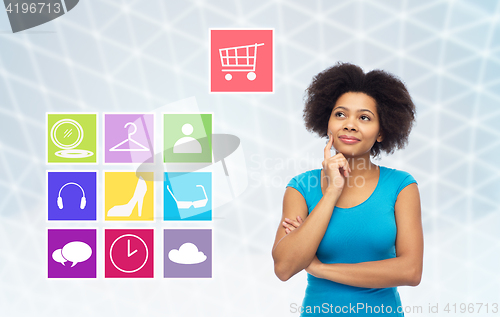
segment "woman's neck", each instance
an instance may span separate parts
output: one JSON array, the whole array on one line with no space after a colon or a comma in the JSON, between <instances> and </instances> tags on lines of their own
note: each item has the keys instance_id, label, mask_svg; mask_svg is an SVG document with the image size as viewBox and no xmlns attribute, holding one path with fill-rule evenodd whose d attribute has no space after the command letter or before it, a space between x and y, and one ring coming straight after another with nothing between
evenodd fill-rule
<instances>
[{"instance_id":1,"label":"woman's neck","mask_svg":"<svg viewBox=\"0 0 500 317\"><path fill-rule=\"evenodd\" d=\"M377 170L379 166L371 162L369 152L365 155L355 157L351 156L345 156L348 162L351 169L350 177L355 178L360 176L368 178L369 176L374 174L378 174Z\"/></svg>"}]
</instances>

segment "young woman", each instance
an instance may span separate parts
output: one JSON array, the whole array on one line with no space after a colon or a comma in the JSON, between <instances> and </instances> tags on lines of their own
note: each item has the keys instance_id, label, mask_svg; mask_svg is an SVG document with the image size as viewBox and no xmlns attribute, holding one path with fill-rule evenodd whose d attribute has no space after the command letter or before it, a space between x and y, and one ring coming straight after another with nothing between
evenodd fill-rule
<instances>
[{"instance_id":1,"label":"young woman","mask_svg":"<svg viewBox=\"0 0 500 317\"><path fill-rule=\"evenodd\" d=\"M385 71L375 70L365 74L357 65L340 63L316 75L308 89L304 113L305 123L308 130L328 138L321 169L310 170L295 177L288 184L284 195L282 220L278 229L272 252L276 274L283 282L304 269L308 272L308 283L302 305L290 309L301 312L301 316L355 315L376 316L389 313L393 316L405 316L397 288L402 285L415 286L420 283L423 263L423 239L419 191L416 180L407 172L371 163L370 156L376 157L383 151L391 155L396 148L402 149L407 142L415 117L415 107L405 86L400 80ZM330 151L333 146L336 154L332 156Z\"/></svg>"}]
</instances>

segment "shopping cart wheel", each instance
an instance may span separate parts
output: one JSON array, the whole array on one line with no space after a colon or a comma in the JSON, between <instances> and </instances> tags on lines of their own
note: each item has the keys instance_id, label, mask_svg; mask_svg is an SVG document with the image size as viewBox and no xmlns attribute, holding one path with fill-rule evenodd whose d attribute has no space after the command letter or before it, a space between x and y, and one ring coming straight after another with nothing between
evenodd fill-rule
<instances>
[{"instance_id":1,"label":"shopping cart wheel","mask_svg":"<svg viewBox=\"0 0 500 317\"><path fill-rule=\"evenodd\" d=\"M229 81L232 79L232 75L229 73L228 72L225 76L225 78L228 82Z\"/></svg>"},{"instance_id":2,"label":"shopping cart wheel","mask_svg":"<svg viewBox=\"0 0 500 317\"><path fill-rule=\"evenodd\" d=\"M256 76L257 75L253 72L249 72L247 75L247 79L251 81L255 80Z\"/></svg>"}]
</instances>

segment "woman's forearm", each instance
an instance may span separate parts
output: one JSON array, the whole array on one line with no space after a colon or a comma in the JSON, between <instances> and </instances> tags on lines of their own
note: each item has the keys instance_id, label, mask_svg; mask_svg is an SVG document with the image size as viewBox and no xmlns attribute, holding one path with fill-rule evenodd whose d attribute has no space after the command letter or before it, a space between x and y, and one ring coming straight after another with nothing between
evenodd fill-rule
<instances>
[{"instance_id":1,"label":"woman's forearm","mask_svg":"<svg viewBox=\"0 0 500 317\"><path fill-rule=\"evenodd\" d=\"M328 226L334 208L340 194L333 190L326 189L325 194L318 203L314 209L304 221L299 228L284 236L276 245L272 252L275 265L275 270L279 278L283 280L287 280L294 275L308 266L313 258Z\"/></svg>"},{"instance_id":2,"label":"woman's forearm","mask_svg":"<svg viewBox=\"0 0 500 317\"><path fill-rule=\"evenodd\" d=\"M373 288L382 288L402 286L415 286L419 284L421 275L408 259L401 257L394 258L376 261L365 262L349 264L343 263L326 264L319 262L314 267L309 273L317 277L330 280L339 283L358 287Z\"/></svg>"}]
</instances>

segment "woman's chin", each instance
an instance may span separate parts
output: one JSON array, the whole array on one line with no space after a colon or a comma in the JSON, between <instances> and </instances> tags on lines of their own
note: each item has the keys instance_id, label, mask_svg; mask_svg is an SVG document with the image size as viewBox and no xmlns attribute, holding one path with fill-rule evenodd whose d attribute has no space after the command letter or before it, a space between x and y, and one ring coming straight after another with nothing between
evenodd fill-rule
<instances>
[{"instance_id":1,"label":"woman's chin","mask_svg":"<svg viewBox=\"0 0 500 317\"><path fill-rule=\"evenodd\" d=\"M357 149L358 150L348 149L343 148L339 150L335 150L338 152L336 153L342 153L346 158L349 157L351 158L362 157L368 152L369 154L370 150L371 149L366 149L368 150L364 151Z\"/></svg>"}]
</instances>

